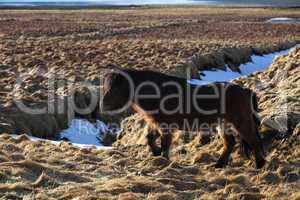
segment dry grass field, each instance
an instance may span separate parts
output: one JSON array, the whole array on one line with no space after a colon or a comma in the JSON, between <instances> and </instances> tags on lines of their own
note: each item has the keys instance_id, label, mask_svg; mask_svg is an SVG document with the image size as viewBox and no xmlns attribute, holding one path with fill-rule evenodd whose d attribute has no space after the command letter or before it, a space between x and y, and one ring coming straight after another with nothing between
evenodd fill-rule
<instances>
[{"instance_id":1,"label":"dry grass field","mask_svg":"<svg viewBox=\"0 0 300 200\"><path fill-rule=\"evenodd\" d=\"M47 115L32 117L21 113L15 106L14 99L22 99L28 104L35 106L48 102L49 76L57 79L54 93L63 95L85 80L92 83L97 90L103 74L106 70L116 67L142 69L150 69L166 73L183 75L179 69L194 55L209 55L227 48L262 48L266 52L279 50L281 45L300 39L300 24L275 24L265 23L269 19L275 17L291 17L300 18L299 9L228 8L190 7L160 7L152 8L135 8L87 10L0 10L0 17L0 199L53 199L68 200L120 199L124 200L139 199L155 199L159 200L172 199L283 199L300 200L300 142L299 138L300 122L299 88L300 74L300 53L299 48L289 55L276 60L268 70L235 80L239 84L255 89L257 84L263 80L270 82L270 87L258 91L261 114L266 117L280 114L281 99L277 92L286 92L289 97L288 101L291 126L288 137L280 137L270 130L264 136L269 143L267 147L267 166L260 171L253 168L250 162L235 153L229 166L223 169L215 169L213 165L217 158L221 147L217 139L212 138L208 144L202 144L198 137L184 144L179 137L172 149L171 161L151 156L143 144L143 128L138 116L131 116L123 122L129 128L124 130L124 137L114 145L114 150L104 151L93 149L78 149L65 142L57 146L44 142L32 142L22 135L15 140L6 133L28 133L53 138L64 125L64 116ZM289 73L284 78L280 77L282 68ZM19 77L22 81L19 87L13 88ZM71 83L66 88L66 80Z\"/></svg>"},{"instance_id":2,"label":"dry grass field","mask_svg":"<svg viewBox=\"0 0 300 200\"><path fill-rule=\"evenodd\" d=\"M287 9L275 9L201 8L197 7L185 8L173 8L140 8L109 10L86 10L70 11L52 10L48 11L40 10L1 10L0 17L0 59L1 69L0 78L1 93L0 102L7 103L11 101L10 90L18 75L26 74L29 81L25 81L30 92L29 100L38 101L45 93L39 90L47 88L47 78L37 77L41 74L46 75L53 74L62 75L70 80L82 81L87 80L99 85L99 77L104 70L114 66L143 69L151 69L164 72L177 72L179 64L186 63L188 58L196 54L206 54L225 48L262 47L273 48L280 43L299 39L300 25L292 24L274 24L264 23L268 19L274 17L300 17L299 10ZM23 93L17 96L23 96Z\"/></svg>"}]
</instances>

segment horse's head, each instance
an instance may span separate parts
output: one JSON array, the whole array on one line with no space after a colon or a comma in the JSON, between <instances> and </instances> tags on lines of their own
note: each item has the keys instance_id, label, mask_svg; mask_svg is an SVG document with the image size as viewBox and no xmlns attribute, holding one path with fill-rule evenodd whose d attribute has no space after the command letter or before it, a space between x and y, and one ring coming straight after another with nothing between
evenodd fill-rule
<instances>
[{"instance_id":1,"label":"horse's head","mask_svg":"<svg viewBox=\"0 0 300 200\"><path fill-rule=\"evenodd\" d=\"M104 89L104 96L102 102L102 111L107 112L120 112L127 108L130 98L130 82L131 80L129 76L125 72L121 71L115 71L117 72L112 72L108 73L105 77L103 91Z\"/></svg>"}]
</instances>

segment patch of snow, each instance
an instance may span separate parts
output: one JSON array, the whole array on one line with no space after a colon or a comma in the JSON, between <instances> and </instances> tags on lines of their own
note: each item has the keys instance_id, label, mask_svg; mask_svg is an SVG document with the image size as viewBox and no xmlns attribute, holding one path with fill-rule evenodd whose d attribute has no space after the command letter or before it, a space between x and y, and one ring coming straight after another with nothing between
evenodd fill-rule
<instances>
[{"instance_id":1,"label":"patch of snow","mask_svg":"<svg viewBox=\"0 0 300 200\"><path fill-rule=\"evenodd\" d=\"M73 119L68 129L63 130L60 134L61 139L66 138L71 142L73 143L95 145L99 146L103 146L100 142L99 138L101 134L109 131L109 129L106 125L106 124L101 121L97 120L95 124L90 123L88 120L82 119Z\"/></svg>"},{"instance_id":2,"label":"patch of snow","mask_svg":"<svg viewBox=\"0 0 300 200\"><path fill-rule=\"evenodd\" d=\"M197 79L193 79L188 81L188 83L195 85L202 85L207 84L218 81L231 81L234 79L239 78L239 77L248 75L254 72L262 71L268 68L272 63L274 58L278 56L287 55L294 47L293 48L273 53L264 55L265 56L257 56L255 55L251 57L253 62L249 62L245 64L240 65L241 73L235 72L229 70L225 71L221 70L209 71L204 71L202 72L205 76L200 77L202 78L201 80ZM299 47L300 45L296 45L296 47Z\"/></svg>"},{"instance_id":3,"label":"patch of snow","mask_svg":"<svg viewBox=\"0 0 300 200\"><path fill-rule=\"evenodd\" d=\"M58 145L65 140L68 140L72 145L77 147L80 148L95 148L99 150L103 150L112 149L112 147L103 146L99 140L104 133L114 134L118 134L119 129L117 129L109 128L104 122L97 120L95 124L92 123L87 120L83 119L73 119L70 124L69 128L68 128L64 130L60 133L60 141L58 141L43 139L36 137L28 135L26 135L30 140L37 141L42 141L49 142L53 144ZM20 136L18 135L12 135L15 138Z\"/></svg>"},{"instance_id":4,"label":"patch of snow","mask_svg":"<svg viewBox=\"0 0 300 200\"><path fill-rule=\"evenodd\" d=\"M269 23L300 23L300 19L298 18L292 18L281 17L277 18L272 18L266 21Z\"/></svg>"},{"instance_id":5,"label":"patch of snow","mask_svg":"<svg viewBox=\"0 0 300 200\"><path fill-rule=\"evenodd\" d=\"M104 146L94 145L84 144L72 143L72 145L82 149L86 149L95 148L98 150L109 150L114 148L110 146Z\"/></svg>"},{"instance_id":6,"label":"patch of snow","mask_svg":"<svg viewBox=\"0 0 300 200\"><path fill-rule=\"evenodd\" d=\"M99 150L109 150L113 148L111 147L104 146L100 145L102 146L96 145L92 145L84 144L72 143L72 145L77 147L80 148L84 149L89 148L95 148ZM58 141L43 139L37 137L26 135L30 140L35 141L40 141L49 142L55 145L60 145L62 141ZM11 134L13 135L10 135L14 138L17 138L21 136L19 135Z\"/></svg>"},{"instance_id":7,"label":"patch of snow","mask_svg":"<svg viewBox=\"0 0 300 200\"><path fill-rule=\"evenodd\" d=\"M110 132L110 128L103 122L99 120L96 121L96 126L100 131L101 133Z\"/></svg>"},{"instance_id":8,"label":"patch of snow","mask_svg":"<svg viewBox=\"0 0 300 200\"><path fill-rule=\"evenodd\" d=\"M211 83L210 81L206 81L198 79L190 79L192 80L188 80L188 83L192 85L203 85Z\"/></svg>"}]
</instances>

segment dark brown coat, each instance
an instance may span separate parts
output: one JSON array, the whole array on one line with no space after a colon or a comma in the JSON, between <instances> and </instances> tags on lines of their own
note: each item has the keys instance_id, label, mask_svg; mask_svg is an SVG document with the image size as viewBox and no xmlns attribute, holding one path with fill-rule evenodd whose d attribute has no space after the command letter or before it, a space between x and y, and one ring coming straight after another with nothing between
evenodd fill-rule
<instances>
[{"instance_id":1,"label":"dark brown coat","mask_svg":"<svg viewBox=\"0 0 300 200\"><path fill-rule=\"evenodd\" d=\"M140 113L152 128L152 130L148 135L148 143L154 155L162 155L168 158L168 154L172 139L172 132L177 129L188 131L200 131L201 125L205 123L210 124L217 122L220 127L222 127L220 123L231 124L236 130L241 139L244 148L247 155L252 151L255 158L257 168L261 168L264 164L263 151L261 139L258 132L259 121L254 112L257 111L257 102L255 94L250 90L231 83L222 82L218 82L207 85L192 85L188 83L186 79L179 78L151 71L124 70L117 72L111 73L106 76L104 87L104 97L102 103L103 110L109 111L121 108L127 103L135 110ZM226 165L235 144L235 139L233 135L221 128L219 131L222 138L224 146L222 154L216 164L216 167L222 167ZM161 94L155 98L140 98L140 95L154 95L158 92ZM161 135L161 147L156 146L156 139ZM156 89L151 85L144 85L148 82L156 84ZM216 112L208 114L202 111L215 110ZM211 95L206 97L202 95ZM143 88L140 84L144 84Z\"/></svg>"}]
</instances>

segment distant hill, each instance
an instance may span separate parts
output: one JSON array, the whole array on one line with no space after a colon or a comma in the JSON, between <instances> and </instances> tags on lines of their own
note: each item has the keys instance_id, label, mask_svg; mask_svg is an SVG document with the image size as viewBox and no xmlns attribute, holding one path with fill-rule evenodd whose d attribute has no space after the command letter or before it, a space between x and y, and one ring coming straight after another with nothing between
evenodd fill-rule
<instances>
[{"instance_id":1,"label":"distant hill","mask_svg":"<svg viewBox=\"0 0 300 200\"><path fill-rule=\"evenodd\" d=\"M267 5L300 5L300 0L215 0L213 1L218 2L226 4L250 4ZM201 2L203 0L195 0L193 1L197 1Z\"/></svg>"},{"instance_id":2,"label":"distant hill","mask_svg":"<svg viewBox=\"0 0 300 200\"><path fill-rule=\"evenodd\" d=\"M160 4L171 5L178 4L189 5L193 4L202 5L237 5L270 6L279 6L283 7L300 6L300 0L207 0L148 0L90 0L0 0L0 7L83 7L106 6L118 6L141 5L155 5Z\"/></svg>"}]
</instances>

